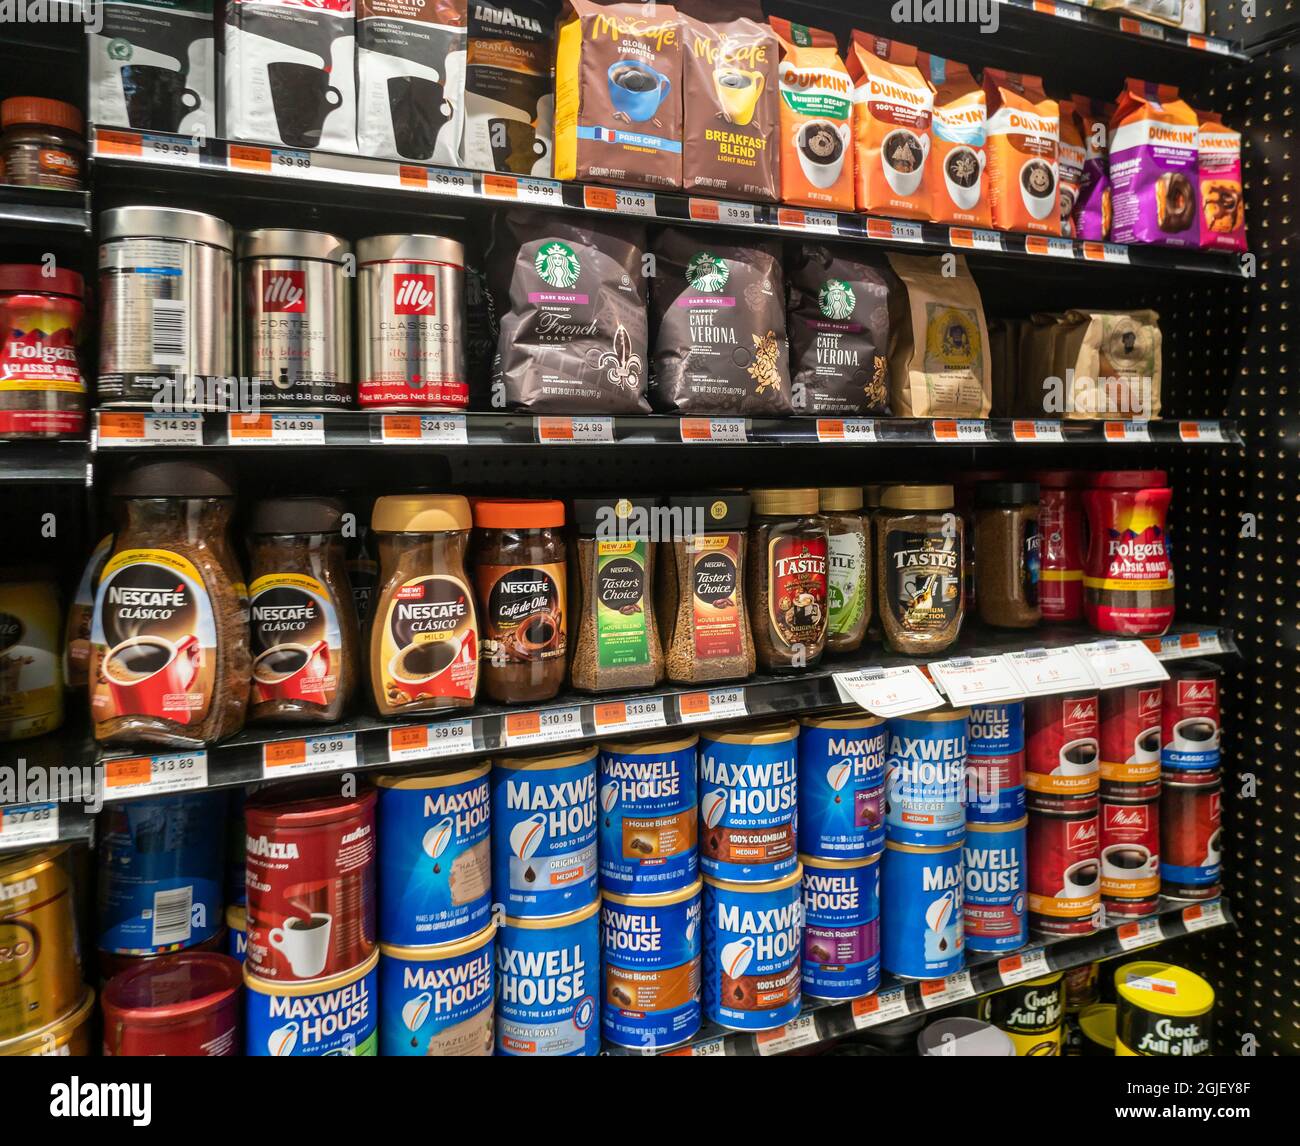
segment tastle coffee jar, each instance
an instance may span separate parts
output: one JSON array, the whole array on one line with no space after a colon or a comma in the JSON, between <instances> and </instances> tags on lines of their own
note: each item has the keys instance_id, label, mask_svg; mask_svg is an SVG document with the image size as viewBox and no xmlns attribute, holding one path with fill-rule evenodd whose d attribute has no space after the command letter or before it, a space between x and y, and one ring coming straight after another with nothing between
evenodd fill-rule
<instances>
[{"instance_id":1,"label":"tastle coffee jar","mask_svg":"<svg viewBox=\"0 0 1300 1146\"><path fill-rule=\"evenodd\" d=\"M964 615L963 566L964 526L960 514L954 512L952 485L887 485L882 490L880 507L873 520L874 545L873 566L876 578L876 599L886 646L893 651L914 655L937 653L949 647L958 637Z\"/></svg>"},{"instance_id":2,"label":"tastle coffee jar","mask_svg":"<svg viewBox=\"0 0 1300 1146\"><path fill-rule=\"evenodd\" d=\"M1160 890L1160 802L1158 797L1124 797L1103 793L1099 802L1102 905L1107 922L1149 916L1157 912Z\"/></svg>"},{"instance_id":3,"label":"tastle coffee jar","mask_svg":"<svg viewBox=\"0 0 1300 1146\"><path fill-rule=\"evenodd\" d=\"M746 589L758 665L765 669L813 668L820 660L826 643L828 598L828 531L826 519L819 514L819 494L817 489L756 489L751 491L753 515L748 536Z\"/></svg>"},{"instance_id":4,"label":"tastle coffee jar","mask_svg":"<svg viewBox=\"0 0 1300 1146\"><path fill-rule=\"evenodd\" d=\"M1028 867L1027 882L1031 930L1046 935L1088 935L1097 929L1100 919L1099 803L1096 795L1073 797L1031 792L1029 796Z\"/></svg>"},{"instance_id":5,"label":"tastle coffee jar","mask_svg":"<svg viewBox=\"0 0 1300 1146\"><path fill-rule=\"evenodd\" d=\"M820 510L828 524L828 616L826 647L832 653L850 652L860 648L871 614L872 581L867 531L862 511L863 492L860 486L822 488L819 493Z\"/></svg>"}]
</instances>

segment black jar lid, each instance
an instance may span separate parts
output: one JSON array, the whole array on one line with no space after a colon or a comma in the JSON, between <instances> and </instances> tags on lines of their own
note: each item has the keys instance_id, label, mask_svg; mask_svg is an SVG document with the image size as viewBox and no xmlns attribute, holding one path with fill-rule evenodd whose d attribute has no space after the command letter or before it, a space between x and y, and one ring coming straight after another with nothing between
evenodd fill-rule
<instances>
[{"instance_id":1,"label":"black jar lid","mask_svg":"<svg viewBox=\"0 0 1300 1146\"><path fill-rule=\"evenodd\" d=\"M215 463L184 460L165 460L140 463L121 475L112 486L112 496L132 498L226 498L235 496L235 489L228 470L223 466Z\"/></svg>"},{"instance_id":2,"label":"black jar lid","mask_svg":"<svg viewBox=\"0 0 1300 1146\"><path fill-rule=\"evenodd\" d=\"M729 491L676 496L668 499L673 540L679 540L696 533L719 533L745 530L748 526L751 512L751 499L748 494Z\"/></svg>"},{"instance_id":3,"label":"black jar lid","mask_svg":"<svg viewBox=\"0 0 1300 1146\"><path fill-rule=\"evenodd\" d=\"M279 535L333 533L340 532L345 505L336 498L290 497L261 500L255 504L250 519L249 532L253 534L272 534Z\"/></svg>"},{"instance_id":4,"label":"black jar lid","mask_svg":"<svg viewBox=\"0 0 1300 1146\"><path fill-rule=\"evenodd\" d=\"M654 540L654 511L660 503L658 498L632 497L621 497L615 495L607 497L581 498L573 500L574 517L579 535L585 537L607 536L630 540Z\"/></svg>"},{"instance_id":5,"label":"black jar lid","mask_svg":"<svg viewBox=\"0 0 1300 1146\"><path fill-rule=\"evenodd\" d=\"M1040 496L1040 486L1034 482L986 482L977 486L976 505L980 507L1017 507L1027 505L1038 505Z\"/></svg>"}]
</instances>

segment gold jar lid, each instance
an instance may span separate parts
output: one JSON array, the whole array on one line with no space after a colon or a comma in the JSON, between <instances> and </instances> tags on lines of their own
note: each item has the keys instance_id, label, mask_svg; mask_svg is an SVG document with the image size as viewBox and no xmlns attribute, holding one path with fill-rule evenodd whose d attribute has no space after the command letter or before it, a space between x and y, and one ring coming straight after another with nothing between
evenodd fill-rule
<instances>
[{"instance_id":1,"label":"gold jar lid","mask_svg":"<svg viewBox=\"0 0 1300 1146\"><path fill-rule=\"evenodd\" d=\"M468 499L458 495L398 495L380 497L375 501L370 527L377 532L398 533L427 533L457 531L468 531L472 525L472 515Z\"/></svg>"},{"instance_id":2,"label":"gold jar lid","mask_svg":"<svg viewBox=\"0 0 1300 1146\"><path fill-rule=\"evenodd\" d=\"M819 491L815 488L768 488L750 490L754 513L759 515L778 516L811 515L817 513L819 508Z\"/></svg>"},{"instance_id":3,"label":"gold jar lid","mask_svg":"<svg viewBox=\"0 0 1300 1146\"><path fill-rule=\"evenodd\" d=\"M848 511L861 510L864 501L862 487L856 486L848 487L830 487L822 488L819 492L820 508L822 512Z\"/></svg>"},{"instance_id":4,"label":"gold jar lid","mask_svg":"<svg viewBox=\"0 0 1300 1146\"><path fill-rule=\"evenodd\" d=\"M874 509L879 507L881 500L882 485L877 483L864 485L863 489L865 506L870 509Z\"/></svg>"},{"instance_id":5,"label":"gold jar lid","mask_svg":"<svg viewBox=\"0 0 1300 1146\"><path fill-rule=\"evenodd\" d=\"M953 507L953 487L949 484L924 485L920 484L886 485L881 491L880 507L884 509L919 510L947 510Z\"/></svg>"}]
</instances>

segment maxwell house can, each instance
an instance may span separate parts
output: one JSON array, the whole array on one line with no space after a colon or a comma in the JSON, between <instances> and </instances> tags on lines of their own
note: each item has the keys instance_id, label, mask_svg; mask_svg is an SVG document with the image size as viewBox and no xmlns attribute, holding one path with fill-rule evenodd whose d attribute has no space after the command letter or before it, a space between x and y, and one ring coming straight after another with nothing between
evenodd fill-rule
<instances>
[{"instance_id":1,"label":"maxwell house can","mask_svg":"<svg viewBox=\"0 0 1300 1146\"><path fill-rule=\"evenodd\" d=\"M596 747L549 756L500 758L492 767L492 886L495 899L504 904L508 915L515 918L539 918L561 916L589 906L597 897L597 808Z\"/></svg>"},{"instance_id":2,"label":"maxwell house can","mask_svg":"<svg viewBox=\"0 0 1300 1146\"><path fill-rule=\"evenodd\" d=\"M600 975L599 896L592 903L566 915L543 919L505 917L497 938L496 1050L501 1056L596 1056L601 1048L598 997Z\"/></svg>"},{"instance_id":3,"label":"maxwell house can","mask_svg":"<svg viewBox=\"0 0 1300 1146\"><path fill-rule=\"evenodd\" d=\"M103 1055L114 1057L161 1056L184 1057L229 1057L241 1055L240 1023L242 971L237 961L225 955L209 952L179 952L167 959L144 963L109 980L100 999L103 1015Z\"/></svg>"},{"instance_id":4,"label":"maxwell house can","mask_svg":"<svg viewBox=\"0 0 1300 1146\"><path fill-rule=\"evenodd\" d=\"M603 951L603 979L602 1028L606 1039L615 1045L640 1049L661 1049L682 1043L698 1031L701 1020L700 989L701 965L701 880L686 888L649 895L626 896L608 892L602 893L601 928Z\"/></svg>"},{"instance_id":5,"label":"maxwell house can","mask_svg":"<svg viewBox=\"0 0 1300 1146\"><path fill-rule=\"evenodd\" d=\"M381 944L379 968L379 1052L381 1056L490 1057L493 1051L494 956L495 920L483 929L468 938L434 946L409 947Z\"/></svg>"},{"instance_id":6,"label":"maxwell house can","mask_svg":"<svg viewBox=\"0 0 1300 1146\"><path fill-rule=\"evenodd\" d=\"M348 1056L371 1057L376 1055L378 1010L376 995L379 953L377 947L361 965L341 974L309 982L272 983L255 977L246 963L244 973L246 1009L246 1056L292 1057Z\"/></svg>"},{"instance_id":7,"label":"maxwell house can","mask_svg":"<svg viewBox=\"0 0 1300 1146\"><path fill-rule=\"evenodd\" d=\"M942 709L892 719L887 722L886 769L886 840L926 847L941 847L963 838L965 831L965 794L968 709Z\"/></svg>"},{"instance_id":8,"label":"maxwell house can","mask_svg":"<svg viewBox=\"0 0 1300 1146\"><path fill-rule=\"evenodd\" d=\"M886 729L883 719L861 712L854 714L804 718L800 723L798 750L798 836L800 852L805 856L854 861L878 855L884 846L884 794Z\"/></svg>"},{"instance_id":9,"label":"maxwell house can","mask_svg":"<svg viewBox=\"0 0 1300 1146\"><path fill-rule=\"evenodd\" d=\"M802 869L797 863L794 872L767 883L736 883L704 877L703 998L706 1019L719 1025L737 1030L760 1031L781 1027L798 1016L801 1007Z\"/></svg>"},{"instance_id":10,"label":"maxwell house can","mask_svg":"<svg viewBox=\"0 0 1300 1146\"><path fill-rule=\"evenodd\" d=\"M943 977L960 969L964 962L963 905L963 847L960 841L937 848L925 848L888 840L882 860L882 968L902 978L926 979Z\"/></svg>"},{"instance_id":11,"label":"maxwell house can","mask_svg":"<svg viewBox=\"0 0 1300 1146\"><path fill-rule=\"evenodd\" d=\"M1166 770L1204 770L1216 767L1220 764L1220 720L1218 682L1221 670L1214 662L1194 661L1180 666L1170 666L1170 678L1163 684L1161 767Z\"/></svg>"},{"instance_id":12,"label":"maxwell house can","mask_svg":"<svg viewBox=\"0 0 1300 1146\"><path fill-rule=\"evenodd\" d=\"M1020 983L981 999L978 1017L993 1024L1008 1035L1015 1046L1017 1057L1061 1056L1063 1043L1064 993L1063 975L1059 972L1045 977Z\"/></svg>"},{"instance_id":13,"label":"maxwell house can","mask_svg":"<svg viewBox=\"0 0 1300 1146\"><path fill-rule=\"evenodd\" d=\"M804 922L802 962L803 994L819 999L851 999L870 994L880 986L880 856L856 860L831 860L800 854L803 867L802 894Z\"/></svg>"},{"instance_id":14,"label":"maxwell house can","mask_svg":"<svg viewBox=\"0 0 1300 1146\"><path fill-rule=\"evenodd\" d=\"M1023 946L1028 941L1025 872L1027 815L1006 824L968 824L963 858L965 886L964 899L964 931L967 948L975 952L1004 952Z\"/></svg>"},{"instance_id":15,"label":"maxwell house can","mask_svg":"<svg viewBox=\"0 0 1300 1146\"><path fill-rule=\"evenodd\" d=\"M693 734L686 737L645 743L612 743L599 746L599 863L601 890L627 895L657 894L691 886L698 879L696 754L698 737Z\"/></svg>"},{"instance_id":16,"label":"maxwell house can","mask_svg":"<svg viewBox=\"0 0 1300 1146\"><path fill-rule=\"evenodd\" d=\"M226 909L225 915L226 923L226 942L225 953L242 963L245 959L247 940L246 908L238 904L231 904Z\"/></svg>"},{"instance_id":17,"label":"maxwell house can","mask_svg":"<svg viewBox=\"0 0 1300 1146\"><path fill-rule=\"evenodd\" d=\"M449 943L475 935L487 926L491 915L490 814L489 764L485 763L461 771L428 775L384 775L374 778L379 791L377 809L378 846L379 936L383 943L399 946L421 947Z\"/></svg>"},{"instance_id":18,"label":"maxwell house can","mask_svg":"<svg viewBox=\"0 0 1300 1146\"><path fill-rule=\"evenodd\" d=\"M1024 769L1024 703L1019 701L971 708L968 723L968 745L966 798L966 823L1006 823L1020 819L1025 813L1026 803Z\"/></svg>"},{"instance_id":19,"label":"maxwell house can","mask_svg":"<svg viewBox=\"0 0 1300 1146\"><path fill-rule=\"evenodd\" d=\"M742 882L767 882L787 875L797 867L796 834L798 725L791 721L702 735L699 744L699 785L700 868L710 879Z\"/></svg>"}]
</instances>

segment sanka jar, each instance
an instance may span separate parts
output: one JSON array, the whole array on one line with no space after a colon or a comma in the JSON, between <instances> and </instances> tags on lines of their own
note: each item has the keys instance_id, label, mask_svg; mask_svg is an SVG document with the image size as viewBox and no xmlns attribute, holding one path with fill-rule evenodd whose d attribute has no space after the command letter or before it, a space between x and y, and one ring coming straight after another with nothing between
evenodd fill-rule
<instances>
[{"instance_id":1,"label":"sanka jar","mask_svg":"<svg viewBox=\"0 0 1300 1146\"><path fill-rule=\"evenodd\" d=\"M0 439L53 438L81 435L85 425L86 385L78 362L77 345L83 318L84 283L79 272L58 268L47 278L39 265L11 264L0 266L0 384Z\"/></svg>"},{"instance_id":2,"label":"sanka jar","mask_svg":"<svg viewBox=\"0 0 1300 1146\"><path fill-rule=\"evenodd\" d=\"M751 491L753 515L748 536L747 563L747 595L758 665L764 668L811 668L819 662L826 642L828 595L828 531L826 519L820 516L818 489L756 489Z\"/></svg>"},{"instance_id":3,"label":"sanka jar","mask_svg":"<svg viewBox=\"0 0 1300 1146\"><path fill-rule=\"evenodd\" d=\"M1168 549L1166 517L1171 497L1164 470L1116 471L1090 475L1090 485L1083 494L1089 529L1089 540L1084 579L1086 618L1096 631L1138 636L1164 634L1174 617L1174 577Z\"/></svg>"}]
</instances>

